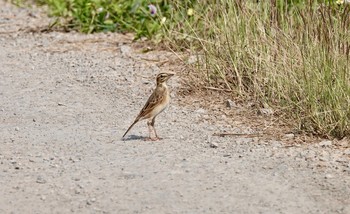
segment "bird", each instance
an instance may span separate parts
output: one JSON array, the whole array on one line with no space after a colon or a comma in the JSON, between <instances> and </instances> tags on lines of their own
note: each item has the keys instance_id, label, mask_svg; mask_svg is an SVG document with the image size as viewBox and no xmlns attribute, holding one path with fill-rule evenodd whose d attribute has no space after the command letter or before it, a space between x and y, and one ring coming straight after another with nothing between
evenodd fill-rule
<instances>
[{"instance_id":1,"label":"bird","mask_svg":"<svg viewBox=\"0 0 350 214\"><path fill-rule=\"evenodd\" d=\"M175 74L173 73L166 73L162 72L164 73L159 73L156 77L156 87L153 92L148 99L146 103L134 121L124 134L122 138L126 137L125 136L136 123L145 119L149 119L147 123L149 132L149 138L145 139L154 141L163 139L158 136L154 126L156 116L163 112L165 108L169 105L170 99L170 92L166 84L169 79ZM153 127L155 138L153 138L151 134Z\"/></svg>"}]
</instances>

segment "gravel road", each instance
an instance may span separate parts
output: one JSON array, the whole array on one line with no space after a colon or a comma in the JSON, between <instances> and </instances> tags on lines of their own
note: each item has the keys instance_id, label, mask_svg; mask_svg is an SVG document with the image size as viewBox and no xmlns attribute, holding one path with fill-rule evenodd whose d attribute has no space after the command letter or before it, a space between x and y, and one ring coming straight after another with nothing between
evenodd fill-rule
<instances>
[{"instance_id":1,"label":"gravel road","mask_svg":"<svg viewBox=\"0 0 350 214\"><path fill-rule=\"evenodd\" d=\"M350 213L350 144L348 140L338 141L321 141L311 144L288 144L283 140L272 135L269 140L257 137L241 136L212 136L216 132L239 130L243 132L252 128L239 122L247 119L242 117L231 120L219 114L212 114L210 109L201 108L196 103L190 105L176 91L181 85L179 75L169 81L173 99L170 108L160 115L156 122L157 130L163 141L145 141L141 138L148 135L146 122L140 122L130 131L127 139L122 141L121 136L132 122L154 88L154 75L169 68L158 64L174 56L162 50L142 53L142 47L136 48L127 35L105 34L84 35L77 33L64 33L60 32L40 33L32 31L46 25L50 21L36 8L28 9L18 8L0 0L0 199L0 213L302 213ZM293 134L285 137L293 138Z\"/></svg>"}]
</instances>

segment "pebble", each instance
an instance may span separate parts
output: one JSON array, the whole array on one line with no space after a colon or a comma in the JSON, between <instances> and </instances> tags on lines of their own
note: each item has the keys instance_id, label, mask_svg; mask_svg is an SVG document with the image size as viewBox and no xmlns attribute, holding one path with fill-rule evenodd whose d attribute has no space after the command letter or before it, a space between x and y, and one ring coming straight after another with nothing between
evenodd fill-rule
<instances>
[{"instance_id":1,"label":"pebble","mask_svg":"<svg viewBox=\"0 0 350 214\"><path fill-rule=\"evenodd\" d=\"M226 107L231 109L232 108L237 106L234 101L230 100L232 99L227 99L229 100L226 100Z\"/></svg>"},{"instance_id":2,"label":"pebble","mask_svg":"<svg viewBox=\"0 0 350 214\"><path fill-rule=\"evenodd\" d=\"M289 134L285 134L285 138L289 138L290 139L295 137L295 135L291 133Z\"/></svg>"},{"instance_id":3,"label":"pebble","mask_svg":"<svg viewBox=\"0 0 350 214\"><path fill-rule=\"evenodd\" d=\"M76 193L74 194L80 194L81 192L81 191L79 188L75 188L74 192Z\"/></svg>"},{"instance_id":4,"label":"pebble","mask_svg":"<svg viewBox=\"0 0 350 214\"><path fill-rule=\"evenodd\" d=\"M15 127L15 131L19 131L19 127Z\"/></svg>"},{"instance_id":5,"label":"pebble","mask_svg":"<svg viewBox=\"0 0 350 214\"><path fill-rule=\"evenodd\" d=\"M334 177L332 174L326 174L325 177L326 179L330 179Z\"/></svg>"},{"instance_id":6,"label":"pebble","mask_svg":"<svg viewBox=\"0 0 350 214\"><path fill-rule=\"evenodd\" d=\"M210 148L218 148L218 144L214 142L211 142L210 144Z\"/></svg>"},{"instance_id":7,"label":"pebble","mask_svg":"<svg viewBox=\"0 0 350 214\"><path fill-rule=\"evenodd\" d=\"M328 147L332 145L332 141L328 140L323 140L325 141L322 141L318 144L323 147Z\"/></svg>"},{"instance_id":8,"label":"pebble","mask_svg":"<svg viewBox=\"0 0 350 214\"><path fill-rule=\"evenodd\" d=\"M36 183L45 184L46 182L46 181L43 177L39 176L38 175L36 182Z\"/></svg>"},{"instance_id":9,"label":"pebble","mask_svg":"<svg viewBox=\"0 0 350 214\"><path fill-rule=\"evenodd\" d=\"M88 204L86 205L90 205L96 201L96 199L94 198L90 198L92 199L88 199L86 203Z\"/></svg>"},{"instance_id":10,"label":"pebble","mask_svg":"<svg viewBox=\"0 0 350 214\"><path fill-rule=\"evenodd\" d=\"M273 114L274 113L272 109L270 108L260 108L257 113L259 114L257 115L267 115L268 116Z\"/></svg>"}]
</instances>

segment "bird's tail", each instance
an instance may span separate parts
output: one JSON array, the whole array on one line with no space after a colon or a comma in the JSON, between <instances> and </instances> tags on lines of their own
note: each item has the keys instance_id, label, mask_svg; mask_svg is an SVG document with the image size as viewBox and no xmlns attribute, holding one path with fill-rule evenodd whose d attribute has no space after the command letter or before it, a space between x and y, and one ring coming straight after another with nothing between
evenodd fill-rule
<instances>
[{"instance_id":1,"label":"bird's tail","mask_svg":"<svg viewBox=\"0 0 350 214\"><path fill-rule=\"evenodd\" d=\"M139 120L135 120L133 123L127 130L122 137L123 139L125 136L130 130L138 121Z\"/></svg>"}]
</instances>

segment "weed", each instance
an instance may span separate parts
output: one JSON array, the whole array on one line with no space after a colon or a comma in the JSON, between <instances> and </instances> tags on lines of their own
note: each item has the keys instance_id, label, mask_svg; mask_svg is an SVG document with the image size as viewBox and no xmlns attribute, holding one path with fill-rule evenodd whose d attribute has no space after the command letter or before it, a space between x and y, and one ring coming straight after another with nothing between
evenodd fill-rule
<instances>
[{"instance_id":1,"label":"weed","mask_svg":"<svg viewBox=\"0 0 350 214\"><path fill-rule=\"evenodd\" d=\"M136 39L142 37L153 38L153 39L161 37L161 27L165 24L166 18L170 13L172 6L165 1L161 0L155 0L151 1L145 0L112 0L108 1L94 0L36 0L37 3L48 5L50 11L50 15L58 17L63 17L66 21L63 25L72 29L76 29L83 32L88 33L98 32L101 31L134 32L136 36Z\"/></svg>"},{"instance_id":2,"label":"weed","mask_svg":"<svg viewBox=\"0 0 350 214\"><path fill-rule=\"evenodd\" d=\"M207 17L202 16L203 21L211 31L202 31L198 28L191 30L197 34L192 34L200 40L205 59L199 70L204 81L211 86L234 89L237 96L254 98L261 101L282 109L284 114L289 115L297 120L300 128L324 136L341 138L350 134L350 81L349 56L350 46L349 23L349 6L344 4L337 5L333 2L321 3L317 1L301 1L295 2L270 0L272 1L246 1L221 0L219 3L210 5ZM203 0L201 4L209 3Z\"/></svg>"}]
</instances>

